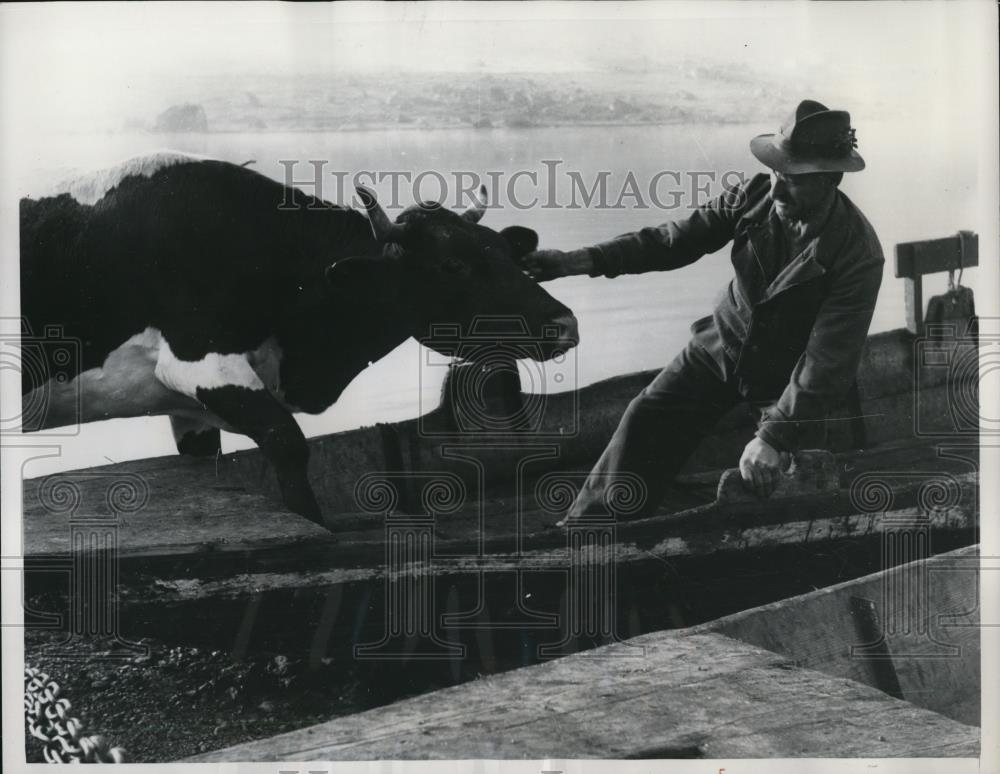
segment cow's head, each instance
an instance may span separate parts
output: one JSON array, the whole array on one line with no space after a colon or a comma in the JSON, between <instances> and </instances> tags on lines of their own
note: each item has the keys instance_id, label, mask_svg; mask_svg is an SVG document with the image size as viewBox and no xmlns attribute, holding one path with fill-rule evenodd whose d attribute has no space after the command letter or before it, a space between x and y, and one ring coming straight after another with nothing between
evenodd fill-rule
<instances>
[{"instance_id":1,"label":"cow's head","mask_svg":"<svg viewBox=\"0 0 1000 774\"><path fill-rule=\"evenodd\" d=\"M539 237L533 230L515 225L498 232L478 224L486 210L486 188L481 188L479 198L461 215L429 202L406 208L393 223L370 190L359 186L356 190L366 208L375 238L384 245L381 256L349 258L339 261L326 272L329 280L336 284L341 273L360 269L354 262L388 262L400 290L400 301L413 325L412 335L442 354L466 356L477 340L488 346L490 339L517 344L524 357L546 360L578 344L577 320L570 309L555 299L522 271L517 259L536 248Z\"/></svg>"}]
</instances>

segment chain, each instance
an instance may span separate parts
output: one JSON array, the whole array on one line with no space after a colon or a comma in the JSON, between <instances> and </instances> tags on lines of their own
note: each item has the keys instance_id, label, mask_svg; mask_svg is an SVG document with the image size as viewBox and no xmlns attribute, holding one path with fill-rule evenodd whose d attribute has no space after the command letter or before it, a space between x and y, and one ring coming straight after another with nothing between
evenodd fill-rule
<instances>
[{"instance_id":1,"label":"chain","mask_svg":"<svg viewBox=\"0 0 1000 774\"><path fill-rule=\"evenodd\" d=\"M59 685L39 669L25 666L24 675L25 682L24 705L27 728L30 734L44 744L43 754L47 763L121 763L126 761L124 751L118 747L110 747L102 736L85 734L82 722L69 714L72 708L68 699L60 696L61 690Z\"/></svg>"}]
</instances>

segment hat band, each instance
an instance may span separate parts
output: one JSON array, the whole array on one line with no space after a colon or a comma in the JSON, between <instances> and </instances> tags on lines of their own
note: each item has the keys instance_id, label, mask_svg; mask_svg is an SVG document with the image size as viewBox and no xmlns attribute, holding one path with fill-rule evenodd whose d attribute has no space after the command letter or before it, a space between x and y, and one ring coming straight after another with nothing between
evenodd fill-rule
<instances>
[{"instance_id":1,"label":"hat band","mask_svg":"<svg viewBox=\"0 0 1000 774\"><path fill-rule=\"evenodd\" d=\"M776 135L774 144L783 151L790 154L800 154L816 156L824 158L839 158L848 157L853 149L857 147L857 143L855 129L849 128L828 142L816 142L805 140L792 140L783 134Z\"/></svg>"}]
</instances>

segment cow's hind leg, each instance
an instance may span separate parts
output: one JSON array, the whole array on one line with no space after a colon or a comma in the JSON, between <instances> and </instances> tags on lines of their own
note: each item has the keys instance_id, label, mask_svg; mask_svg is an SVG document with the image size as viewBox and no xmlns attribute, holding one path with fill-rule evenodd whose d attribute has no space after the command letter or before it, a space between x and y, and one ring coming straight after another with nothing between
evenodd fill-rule
<instances>
[{"instance_id":1,"label":"cow's hind leg","mask_svg":"<svg viewBox=\"0 0 1000 774\"><path fill-rule=\"evenodd\" d=\"M256 443L275 470L283 500L289 509L319 524L323 524L320 510L307 478L308 449L303 433L290 413L266 389L244 355L222 355L213 353L198 361L177 360L164 341L156 369L158 378L173 389L196 398L228 428L248 436Z\"/></svg>"},{"instance_id":2,"label":"cow's hind leg","mask_svg":"<svg viewBox=\"0 0 1000 774\"><path fill-rule=\"evenodd\" d=\"M221 434L219 429L196 419L180 416L171 416L170 419L173 433L178 452L183 455L201 457L214 457L221 451Z\"/></svg>"}]
</instances>

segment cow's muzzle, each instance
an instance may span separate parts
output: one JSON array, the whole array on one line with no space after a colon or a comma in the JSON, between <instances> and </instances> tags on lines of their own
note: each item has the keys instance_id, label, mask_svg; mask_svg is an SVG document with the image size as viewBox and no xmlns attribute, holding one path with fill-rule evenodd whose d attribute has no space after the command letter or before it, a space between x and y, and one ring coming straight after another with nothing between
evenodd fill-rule
<instances>
[{"instance_id":1,"label":"cow's muzzle","mask_svg":"<svg viewBox=\"0 0 1000 774\"><path fill-rule=\"evenodd\" d=\"M551 347L551 351L547 353L548 357L555 357L577 346L579 342L579 331L578 322L575 316L571 312L554 318L553 323L557 328L557 336Z\"/></svg>"}]
</instances>

